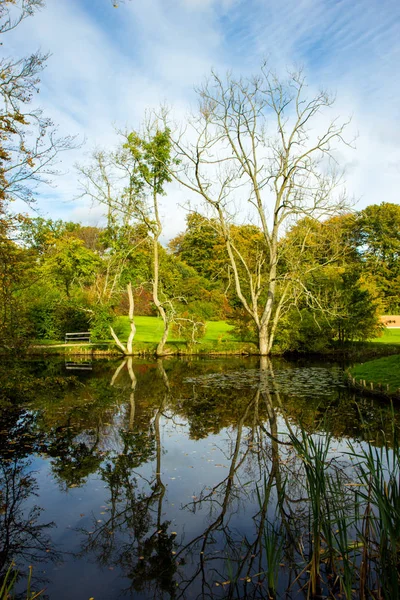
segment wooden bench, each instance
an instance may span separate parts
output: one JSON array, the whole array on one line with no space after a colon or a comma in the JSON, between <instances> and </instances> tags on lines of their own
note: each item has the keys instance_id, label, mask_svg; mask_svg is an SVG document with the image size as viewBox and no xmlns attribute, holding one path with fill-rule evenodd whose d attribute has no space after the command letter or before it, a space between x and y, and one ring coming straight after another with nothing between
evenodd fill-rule
<instances>
[{"instance_id":1,"label":"wooden bench","mask_svg":"<svg viewBox=\"0 0 400 600\"><path fill-rule=\"evenodd\" d=\"M66 333L65 336L65 343L78 341L81 342L85 342L90 343L90 332L78 332L76 333Z\"/></svg>"},{"instance_id":2,"label":"wooden bench","mask_svg":"<svg viewBox=\"0 0 400 600\"><path fill-rule=\"evenodd\" d=\"M92 371L93 367L91 361L85 361L77 362L69 361L65 361L65 368L68 370L83 370L88 371L88 370Z\"/></svg>"}]
</instances>

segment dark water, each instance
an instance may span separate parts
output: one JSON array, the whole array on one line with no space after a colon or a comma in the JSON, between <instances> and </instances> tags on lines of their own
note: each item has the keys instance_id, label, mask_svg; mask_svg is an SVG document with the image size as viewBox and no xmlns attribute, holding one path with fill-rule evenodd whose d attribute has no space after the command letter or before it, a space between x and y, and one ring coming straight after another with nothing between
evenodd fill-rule
<instances>
[{"instance_id":1,"label":"dark water","mask_svg":"<svg viewBox=\"0 0 400 600\"><path fill-rule=\"evenodd\" d=\"M333 435L331 456L345 465L348 439L360 443L368 429L368 437L379 447L385 434L390 439L390 408L383 403L356 397L345 388L340 367L327 364L229 358L208 360L135 360L69 364L53 361L2 364L0 371L2 390L0 398L0 568L3 573L13 559L22 574L18 589L25 590L27 566L33 565L34 588L45 588L45 596L52 599L181 598L268 598L267 575L272 563L270 550L278 559L280 597L299 597L300 581L288 563L300 560L280 546L275 535L277 524L284 522L299 537L306 528L303 506L304 495L298 458L288 440L287 432L301 424L310 435ZM285 508L280 497L285 486Z\"/></svg>"}]
</instances>

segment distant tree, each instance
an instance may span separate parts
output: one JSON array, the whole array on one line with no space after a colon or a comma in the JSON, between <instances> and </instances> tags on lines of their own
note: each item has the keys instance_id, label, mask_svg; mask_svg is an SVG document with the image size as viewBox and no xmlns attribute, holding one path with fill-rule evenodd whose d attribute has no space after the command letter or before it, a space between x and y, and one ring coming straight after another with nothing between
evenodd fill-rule
<instances>
[{"instance_id":1,"label":"distant tree","mask_svg":"<svg viewBox=\"0 0 400 600\"><path fill-rule=\"evenodd\" d=\"M13 231L8 223L6 227L0 222L0 348L10 350L26 348L31 331L24 307L24 303L21 296L23 291L32 284L37 277L31 252L18 246L10 237Z\"/></svg>"},{"instance_id":2,"label":"distant tree","mask_svg":"<svg viewBox=\"0 0 400 600\"><path fill-rule=\"evenodd\" d=\"M385 313L397 314L400 310L400 205L383 202L379 205L370 205L358 213L355 225L355 243L362 263L365 276L374 280L382 296Z\"/></svg>"},{"instance_id":3,"label":"distant tree","mask_svg":"<svg viewBox=\"0 0 400 600\"><path fill-rule=\"evenodd\" d=\"M49 248L42 266L45 273L59 283L63 288L67 297L71 298L71 289L74 284L87 283L94 280L95 275L100 266L101 262L100 258L85 246L83 241L73 236L65 235L57 239L57 237Z\"/></svg>"},{"instance_id":4,"label":"distant tree","mask_svg":"<svg viewBox=\"0 0 400 600\"><path fill-rule=\"evenodd\" d=\"M215 295L219 296L220 312L224 312L223 317L227 316L227 302L236 309L239 302L234 289L234 277L224 239L219 230L218 222L204 217L198 213L190 213L187 218L187 229L169 242L169 248L175 256L196 270L203 278L208 279L210 288L215 290ZM232 243L241 248L243 260L237 264L238 272L243 281L243 289L249 294L247 279L248 273L246 269L254 270L260 278L264 275L266 266L263 235L260 229L253 225L239 225L231 224L229 230Z\"/></svg>"},{"instance_id":5,"label":"distant tree","mask_svg":"<svg viewBox=\"0 0 400 600\"><path fill-rule=\"evenodd\" d=\"M60 219L56 220L50 219L46 219L42 217L26 218L22 220L19 229L19 241L39 255L45 254L54 243L55 239L59 239L66 234L73 234L73 232L78 231L81 226L77 223L64 221Z\"/></svg>"},{"instance_id":6,"label":"distant tree","mask_svg":"<svg viewBox=\"0 0 400 600\"><path fill-rule=\"evenodd\" d=\"M321 222L305 218L292 228L281 242L283 246L282 253L286 258L281 267L284 271L289 268L291 272L304 286L305 293L295 293L283 316L281 330L277 335L277 340L282 349L317 351L323 350L335 340L342 343L354 340L364 340L378 335L380 330L379 320L380 304L376 288L373 283L366 281L363 275L362 266L354 242L355 214L348 214Z\"/></svg>"},{"instance_id":7,"label":"distant tree","mask_svg":"<svg viewBox=\"0 0 400 600\"><path fill-rule=\"evenodd\" d=\"M168 246L172 253L177 256L188 265L194 268L199 274L212 281L219 280L227 277L227 256L224 241L218 230L217 224L211 220L207 219L198 213L194 212L187 215L186 220L186 230L171 240Z\"/></svg>"}]
</instances>

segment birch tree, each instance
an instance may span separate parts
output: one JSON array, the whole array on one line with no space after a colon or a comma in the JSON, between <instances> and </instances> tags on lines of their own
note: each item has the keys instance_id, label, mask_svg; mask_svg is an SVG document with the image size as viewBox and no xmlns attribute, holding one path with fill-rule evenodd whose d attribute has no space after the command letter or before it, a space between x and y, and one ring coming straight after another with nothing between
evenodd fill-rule
<instances>
[{"instance_id":1,"label":"birch tree","mask_svg":"<svg viewBox=\"0 0 400 600\"><path fill-rule=\"evenodd\" d=\"M165 353L165 347L174 313L173 302L162 293L160 281L160 271L159 242L163 228L160 210L160 198L164 193L165 184L173 180L170 171L172 165L170 133L168 129L162 130L149 123L140 134L134 131L124 134L124 141L115 152L95 151L91 165L77 167L80 173L83 195L91 198L93 202L106 205L108 225L111 230L119 222L125 232L133 231L132 224L142 226L145 232L143 240L150 243L152 256L151 265L151 282L153 301L164 324L162 337L157 346L156 353L159 356ZM117 256L113 264L114 275L107 273L105 280L114 289L121 276L123 268L135 249L127 236ZM119 342L118 347L122 350L123 343ZM132 332L133 316L130 320ZM128 354L126 346L123 353ZM115 332L111 333L116 341Z\"/></svg>"},{"instance_id":2,"label":"birch tree","mask_svg":"<svg viewBox=\"0 0 400 600\"><path fill-rule=\"evenodd\" d=\"M165 194L165 185L173 179L170 172L174 162L171 156L171 143L170 132L168 128L161 130L154 124L148 124L142 134L133 131L127 135L124 147L130 154L134 162L135 167L131 180L132 189L136 192L135 210L140 220L147 228L148 233L152 241L152 287L153 301L164 324L164 329L162 337L157 346L156 355L161 357L165 352L165 348L174 314L173 305L170 299L163 297L160 285L160 274L159 241L162 231L162 221L160 213L160 197Z\"/></svg>"},{"instance_id":3,"label":"birch tree","mask_svg":"<svg viewBox=\"0 0 400 600\"><path fill-rule=\"evenodd\" d=\"M258 333L259 354L266 355L270 353L279 321L286 306L306 290L298 276L302 253L307 244L305 238L296 258L296 274L279 269L286 249L279 241L288 227L305 216L318 219L340 213L346 206L344 195L339 193L342 180L335 166L334 150L337 143L345 143L343 135L346 124L334 119L324 126L320 124L325 111L332 108L333 100L324 90L310 97L302 72L290 74L285 82L279 79L263 64L258 76L248 79L236 78L229 74L223 79L213 72L207 82L198 90L199 110L190 120L184 131L173 142L180 164L174 175L186 188L199 195L219 225L233 273L236 294L247 314L254 320ZM239 217L248 219L260 228L265 243L257 264L250 265L241 247L232 236L232 224Z\"/></svg>"}]
</instances>

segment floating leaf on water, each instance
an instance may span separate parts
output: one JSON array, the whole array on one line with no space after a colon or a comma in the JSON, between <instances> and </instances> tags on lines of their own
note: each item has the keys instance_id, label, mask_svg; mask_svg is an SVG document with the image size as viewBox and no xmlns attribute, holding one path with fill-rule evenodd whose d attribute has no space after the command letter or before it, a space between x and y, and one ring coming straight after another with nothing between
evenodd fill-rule
<instances>
[{"instance_id":1,"label":"floating leaf on water","mask_svg":"<svg viewBox=\"0 0 400 600\"><path fill-rule=\"evenodd\" d=\"M233 371L226 374L214 373L186 379L185 381L205 387L213 387L226 388L233 387L237 389L261 388L261 391L277 392L300 397L314 397L331 394L333 389L343 380L339 370L317 367L309 367L307 368L290 368L276 369L272 378L267 372L263 372L260 378L260 371L256 369L250 369L245 372L239 371Z\"/></svg>"}]
</instances>

